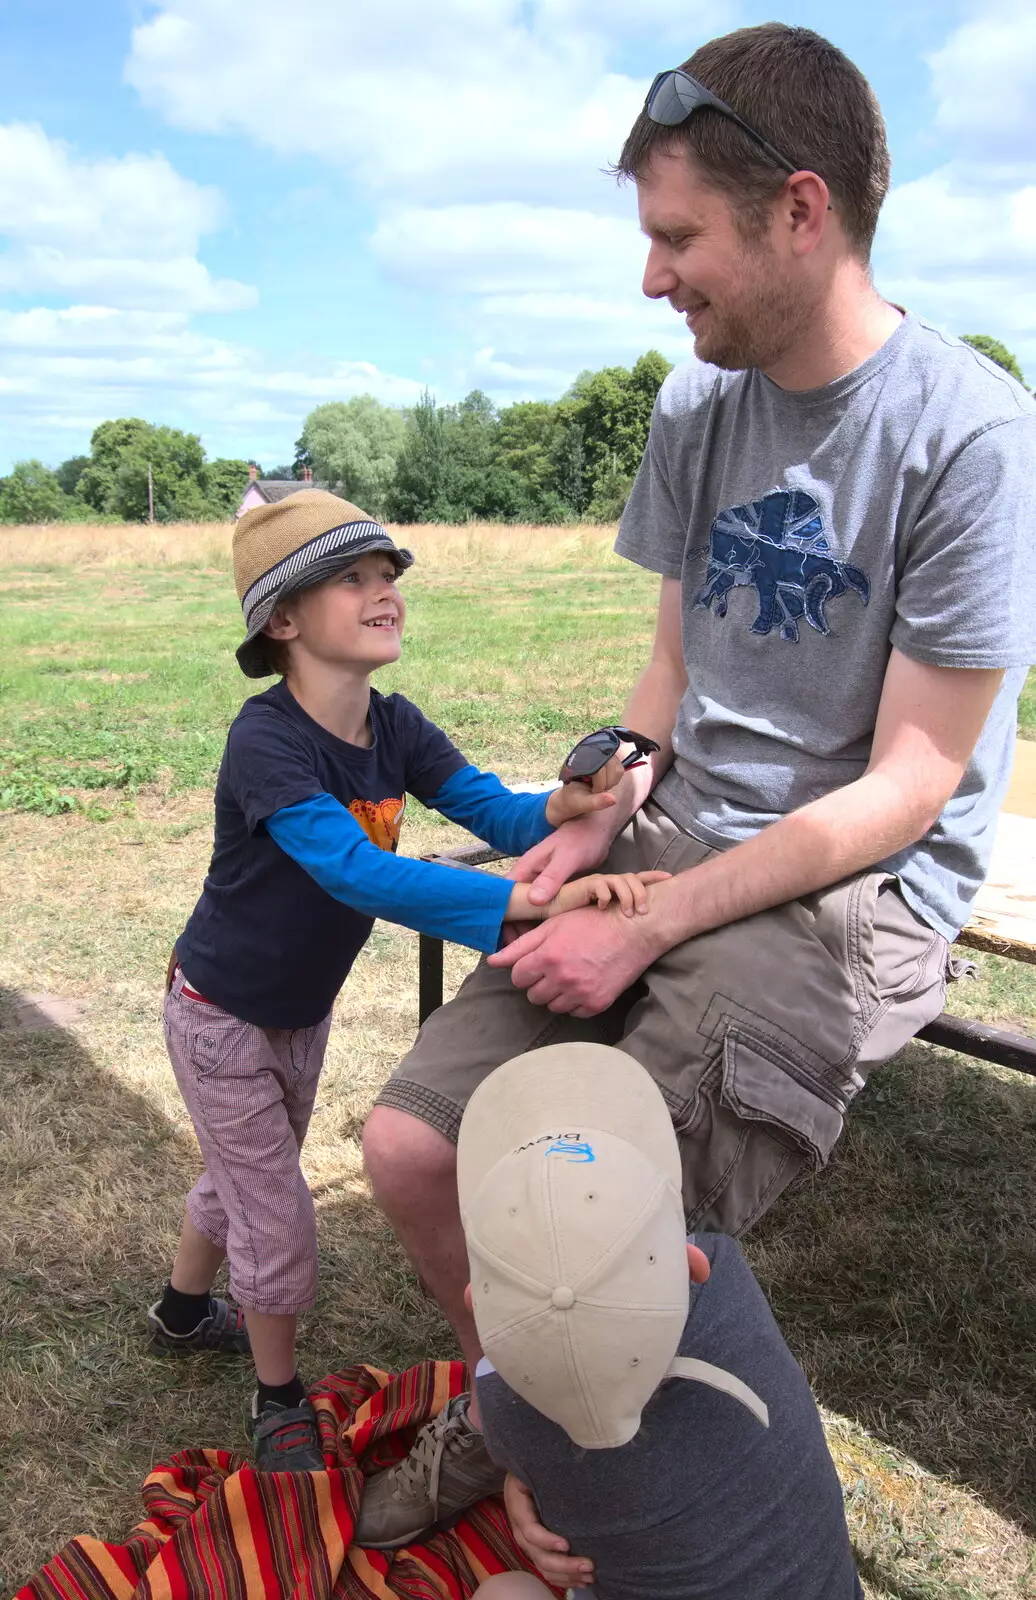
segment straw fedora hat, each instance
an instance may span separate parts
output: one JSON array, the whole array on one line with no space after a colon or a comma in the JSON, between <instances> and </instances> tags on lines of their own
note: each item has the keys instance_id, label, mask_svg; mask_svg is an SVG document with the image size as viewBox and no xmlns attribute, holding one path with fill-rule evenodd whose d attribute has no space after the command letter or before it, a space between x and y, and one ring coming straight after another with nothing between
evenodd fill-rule
<instances>
[{"instance_id":1,"label":"straw fedora hat","mask_svg":"<svg viewBox=\"0 0 1036 1600\"><path fill-rule=\"evenodd\" d=\"M236 588L244 616L246 636L236 652L238 663L247 677L260 678L274 671L268 659L262 631L278 603L290 595L320 583L371 551L384 551L391 556L399 574L413 564L413 553L396 545L383 526L353 504L324 490L306 489L273 504L258 506L239 519L233 536L233 563Z\"/></svg>"}]
</instances>

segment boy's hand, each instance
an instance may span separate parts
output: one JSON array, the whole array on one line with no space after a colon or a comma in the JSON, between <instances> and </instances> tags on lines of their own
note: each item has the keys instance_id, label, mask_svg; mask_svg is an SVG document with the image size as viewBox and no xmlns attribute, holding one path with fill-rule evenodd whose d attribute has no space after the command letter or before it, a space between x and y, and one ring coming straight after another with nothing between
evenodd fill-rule
<instances>
[{"instance_id":1,"label":"boy's hand","mask_svg":"<svg viewBox=\"0 0 1036 1600\"><path fill-rule=\"evenodd\" d=\"M621 760L618 753L587 781L571 781L551 793L547 801L546 818L552 827L557 828L564 822L597 811L608 809L616 803L615 797L611 792L625 776Z\"/></svg>"},{"instance_id":2,"label":"boy's hand","mask_svg":"<svg viewBox=\"0 0 1036 1600\"><path fill-rule=\"evenodd\" d=\"M574 880L562 886L554 898L544 909L548 918L595 903L602 909L608 906L614 899L624 915L645 914L648 909L647 887L667 879L672 875L664 871L644 871L637 873L597 873Z\"/></svg>"},{"instance_id":3,"label":"boy's hand","mask_svg":"<svg viewBox=\"0 0 1036 1600\"><path fill-rule=\"evenodd\" d=\"M529 885L514 883L505 916L505 923L535 922L594 904L603 909L614 900L623 914L628 917L646 913L648 909L647 887L667 879L671 874L661 871L649 871L638 873L600 873L577 879L563 885L556 895L545 905L533 905L529 899Z\"/></svg>"},{"instance_id":4,"label":"boy's hand","mask_svg":"<svg viewBox=\"0 0 1036 1600\"><path fill-rule=\"evenodd\" d=\"M561 1589L585 1587L593 1581L594 1569L591 1560L569 1556L567 1541L549 1531L540 1523L538 1511L531 1492L518 1478L508 1473L503 1490L505 1505L517 1545L550 1584Z\"/></svg>"}]
</instances>

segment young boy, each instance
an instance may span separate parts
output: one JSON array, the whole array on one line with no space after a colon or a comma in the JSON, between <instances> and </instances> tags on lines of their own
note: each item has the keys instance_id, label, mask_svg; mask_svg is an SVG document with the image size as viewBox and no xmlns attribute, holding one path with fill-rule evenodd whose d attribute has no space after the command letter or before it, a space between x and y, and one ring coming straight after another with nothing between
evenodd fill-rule
<instances>
[{"instance_id":1,"label":"young boy","mask_svg":"<svg viewBox=\"0 0 1036 1600\"><path fill-rule=\"evenodd\" d=\"M333 1002L377 915L487 952L497 948L504 920L539 919L523 884L395 856L407 793L509 853L519 854L566 820L615 801L576 782L548 795L516 795L470 765L444 734L399 694L384 697L370 687L371 672L399 658L405 608L396 580L414 559L358 508L324 491L305 491L242 516L234 535L234 572L248 630L236 658L248 677L282 672L282 682L246 702L230 729L215 793L215 848L200 900L175 946L163 1015L172 1066L197 1132L206 1168L191 1192L170 1281L147 1317L153 1342L165 1351L252 1354L259 1380L251 1411L257 1465L266 1470L322 1470L314 1416L295 1366L296 1314L313 1304L316 1282L315 1212L299 1163L325 1050ZM644 906L646 875L640 879L594 876L565 886L546 914L616 897L629 913ZM225 1254L237 1309L209 1292ZM618 761L604 782L622 775Z\"/></svg>"},{"instance_id":2,"label":"young boy","mask_svg":"<svg viewBox=\"0 0 1036 1600\"><path fill-rule=\"evenodd\" d=\"M734 1240L718 1234L685 1240L680 1153L667 1106L649 1074L627 1055L602 1045L572 1042L533 1051L500 1067L475 1091L460 1125L457 1180L471 1275L468 1297L485 1353L475 1379L487 1449L511 1474L505 1494L519 1537L551 1583L586 1585L602 1600L860 1600L841 1492L810 1390ZM549 1593L526 1574L493 1578L482 1589L499 1600Z\"/></svg>"}]
</instances>

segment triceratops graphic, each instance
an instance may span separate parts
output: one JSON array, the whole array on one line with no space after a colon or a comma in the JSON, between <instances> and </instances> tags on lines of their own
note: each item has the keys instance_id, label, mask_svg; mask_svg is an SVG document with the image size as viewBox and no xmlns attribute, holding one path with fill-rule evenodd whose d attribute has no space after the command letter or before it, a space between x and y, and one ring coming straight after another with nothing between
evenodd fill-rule
<instances>
[{"instance_id":1,"label":"triceratops graphic","mask_svg":"<svg viewBox=\"0 0 1036 1600\"><path fill-rule=\"evenodd\" d=\"M750 631L767 636L778 623L782 640L798 642L798 619L803 618L822 635L830 632L824 608L828 599L855 589L866 606L869 599L869 580L859 568L830 556L818 502L803 490L782 490L769 493L757 501L723 510L711 525L708 551L700 550L692 553L708 556L705 579L694 601L708 610L715 599L717 616L726 616L729 591L738 586L754 586L759 596L759 613Z\"/></svg>"}]
</instances>

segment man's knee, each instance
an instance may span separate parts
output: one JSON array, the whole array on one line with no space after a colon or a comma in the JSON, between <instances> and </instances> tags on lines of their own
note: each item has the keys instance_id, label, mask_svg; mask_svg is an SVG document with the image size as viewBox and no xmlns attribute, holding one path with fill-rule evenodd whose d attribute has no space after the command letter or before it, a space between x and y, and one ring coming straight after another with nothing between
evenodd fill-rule
<instances>
[{"instance_id":1,"label":"man's knee","mask_svg":"<svg viewBox=\"0 0 1036 1600\"><path fill-rule=\"evenodd\" d=\"M377 1202L390 1214L413 1199L425 1206L436 1189L456 1195L456 1149L452 1142L437 1130L417 1117L389 1106L375 1105L368 1118L363 1133L363 1152L365 1165Z\"/></svg>"}]
</instances>

